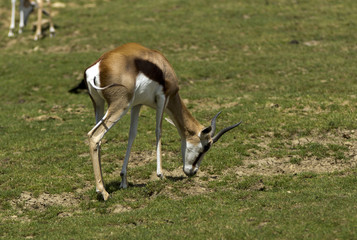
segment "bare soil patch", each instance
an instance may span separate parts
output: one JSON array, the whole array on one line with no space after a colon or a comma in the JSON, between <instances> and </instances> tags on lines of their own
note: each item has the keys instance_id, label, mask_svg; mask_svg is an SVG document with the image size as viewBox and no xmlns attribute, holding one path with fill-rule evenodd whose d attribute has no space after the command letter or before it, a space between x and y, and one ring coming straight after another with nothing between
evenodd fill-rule
<instances>
[{"instance_id":1,"label":"bare soil patch","mask_svg":"<svg viewBox=\"0 0 357 240\"><path fill-rule=\"evenodd\" d=\"M130 157L129 163L129 167L133 167L142 166L147 164L150 162L156 162L156 152L154 151L144 151L140 152L133 152Z\"/></svg>"},{"instance_id":2,"label":"bare soil patch","mask_svg":"<svg viewBox=\"0 0 357 240\"><path fill-rule=\"evenodd\" d=\"M22 192L19 198L11 201L11 205L16 208L20 208L26 210L35 210L42 211L44 210L50 206L56 206L54 205L67 207L76 206L79 204L80 200L72 193L53 194L43 193L37 197L33 196L34 195L30 192Z\"/></svg>"},{"instance_id":3,"label":"bare soil patch","mask_svg":"<svg viewBox=\"0 0 357 240\"><path fill-rule=\"evenodd\" d=\"M112 213L118 213L127 212L132 210L132 208L128 206L124 206L120 204L117 204L115 205L109 209Z\"/></svg>"},{"instance_id":4,"label":"bare soil patch","mask_svg":"<svg viewBox=\"0 0 357 240\"><path fill-rule=\"evenodd\" d=\"M51 120L63 121L63 119L58 116L54 115L41 115L36 117L32 117L25 115L21 117L28 122L32 122L36 121L39 122Z\"/></svg>"},{"instance_id":5,"label":"bare soil patch","mask_svg":"<svg viewBox=\"0 0 357 240\"><path fill-rule=\"evenodd\" d=\"M153 193L151 198L155 198L158 196L165 196L171 199L177 200L181 199L186 196L193 196L208 193L213 191L208 186L209 181L217 179L217 175L212 175L205 171L200 170L195 177L189 178L185 175L181 166L170 171L163 169L164 178L169 180L172 184L167 184L164 188L157 192ZM130 175L128 178L129 182L131 182L135 185L140 186L145 185L150 182L157 181L162 181L156 174L154 170L148 179L130 179ZM205 180L201 180L204 176Z\"/></svg>"},{"instance_id":6,"label":"bare soil patch","mask_svg":"<svg viewBox=\"0 0 357 240\"><path fill-rule=\"evenodd\" d=\"M284 174L291 174L304 172L325 173L329 173L337 171L342 171L357 166L357 132L353 130L338 130L325 135L313 134L308 137L297 138L286 141L285 145L291 147L305 146L311 143L317 143L327 147L330 144L338 145L346 147L348 149L344 153L345 158L340 159L332 156L321 158L313 155L302 158L300 162L295 163L291 160L300 156L285 156L281 158L273 157L266 157L266 155L269 151L269 146L273 136L260 138L261 142L257 144L260 149L253 151L257 154L250 159L243 160L243 165L235 167L236 168L226 170L224 174L235 174L239 176L260 175L266 176Z\"/></svg>"},{"instance_id":7,"label":"bare soil patch","mask_svg":"<svg viewBox=\"0 0 357 240\"><path fill-rule=\"evenodd\" d=\"M340 171L347 169L352 168L357 166L357 160L356 156L352 161L336 161L334 158L318 159L315 157L302 160L299 164L291 163L289 158L277 158L273 157L271 158L267 158L256 160L248 160L244 161L244 165L233 168L226 171L225 174L234 174L238 176L262 175L267 176L286 174L292 174L306 172L322 173Z\"/></svg>"}]
</instances>

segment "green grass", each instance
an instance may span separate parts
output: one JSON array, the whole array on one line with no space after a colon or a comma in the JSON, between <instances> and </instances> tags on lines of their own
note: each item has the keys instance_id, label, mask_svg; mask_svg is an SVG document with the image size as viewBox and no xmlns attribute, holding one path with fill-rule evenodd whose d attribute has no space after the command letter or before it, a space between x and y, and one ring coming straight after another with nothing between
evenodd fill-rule
<instances>
[{"instance_id":1,"label":"green grass","mask_svg":"<svg viewBox=\"0 0 357 240\"><path fill-rule=\"evenodd\" d=\"M0 2L2 16L0 40L0 168L0 238L9 239L35 238L76 239L168 239L193 238L198 239L354 239L357 235L356 182L357 97L356 70L356 5L354 1L294 1L290 0L264 1L178 1L75 1L62 0L68 7L55 9L56 37L34 42L29 25L23 35L8 40L7 31L10 14L10 1ZM223 137L205 157L198 176L188 179L181 172L180 140L176 130L165 121L163 128L163 167L166 171L166 179L158 180L151 177L155 169L155 112L148 108L142 109L137 137L128 171L129 189L119 190L121 164L124 157L129 128L129 115L125 117L106 135L102 147L104 180L112 198L104 203L95 193L94 178L85 134L94 126L94 116L91 102L86 94L72 95L67 91L81 80L84 69L94 62L102 53L126 42L136 42L163 52L173 66L180 80L180 92L194 116L206 125L218 111L223 110L218 122L218 129L240 120L244 122L239 128Z\"/></svg>"}]
</instances>

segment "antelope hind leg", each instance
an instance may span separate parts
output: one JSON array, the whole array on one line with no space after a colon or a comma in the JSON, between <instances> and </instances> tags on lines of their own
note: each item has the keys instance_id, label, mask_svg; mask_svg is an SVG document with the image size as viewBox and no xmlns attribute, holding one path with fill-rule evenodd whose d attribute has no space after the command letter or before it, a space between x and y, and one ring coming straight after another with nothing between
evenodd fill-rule
<instances>
[{"instance_id":1,"label":"antelope hind leg","mask_svg":"<svg viewBox=\"0 0 357 240\"><path fill-rule=\"evenodd\" d=\"M105 190L102 173L101 164L100 146L101 140L104 136L115 123L120 120L121 117L127 112L129 108L120 107L119 108L117 104L116 107L109 106L106 114L88 134L89 140L90 153L92 161L96 184L96 191L102 195L104 200L107 200L109 197L109 193ZM129 105L125 102L120 104L121 106L125 105Z\"/></svg>"}]
</instances>

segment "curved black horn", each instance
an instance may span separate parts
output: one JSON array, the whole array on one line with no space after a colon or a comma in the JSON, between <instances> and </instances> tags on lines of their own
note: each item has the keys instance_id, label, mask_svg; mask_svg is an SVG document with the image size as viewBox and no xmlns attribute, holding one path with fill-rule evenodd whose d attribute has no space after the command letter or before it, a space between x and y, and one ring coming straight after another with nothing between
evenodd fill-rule
<instances>
[{"instance_id":1,"label":"curved black horn","mask_svg":"<svg viewBox=\"0 0 357 240\"><path fill-rule=\"evenodd\" d=\"M216 121L217 117L221 114L222 111L219 112L212 118L211 123L212 130L211 131L211 136L214 136L216 129Z\"/></svg>"},{"instance_id":2,"label":"curved black horn","mask_svg":"<svg viewBox=\"0 0 357 240\"><path fill-rule=\"evenodd\" d=\"M243 122L241 120L240 122L230 126L220 131L217 135L212 138L213 142L214 143L218 141L222 135L234 128L238 126Z\"/></svg>"}]
</instances>

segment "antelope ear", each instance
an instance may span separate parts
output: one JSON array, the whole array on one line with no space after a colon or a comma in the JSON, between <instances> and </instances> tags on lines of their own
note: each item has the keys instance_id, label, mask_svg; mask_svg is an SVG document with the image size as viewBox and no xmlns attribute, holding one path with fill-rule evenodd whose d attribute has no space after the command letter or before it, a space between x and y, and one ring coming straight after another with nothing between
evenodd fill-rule
<instances>
[{"instance_id":1,"label":"antelope ear","mask_svg":"<svg viewBox=\"0 0 357 240\"><path fill-rule=\"evenodd\" d=\"M201 131L200 136L200 138L204 137L208 135L210 136L212 131L212 127L210 126L209 126L205 128Z\"/></svg>"}]
</instances>

